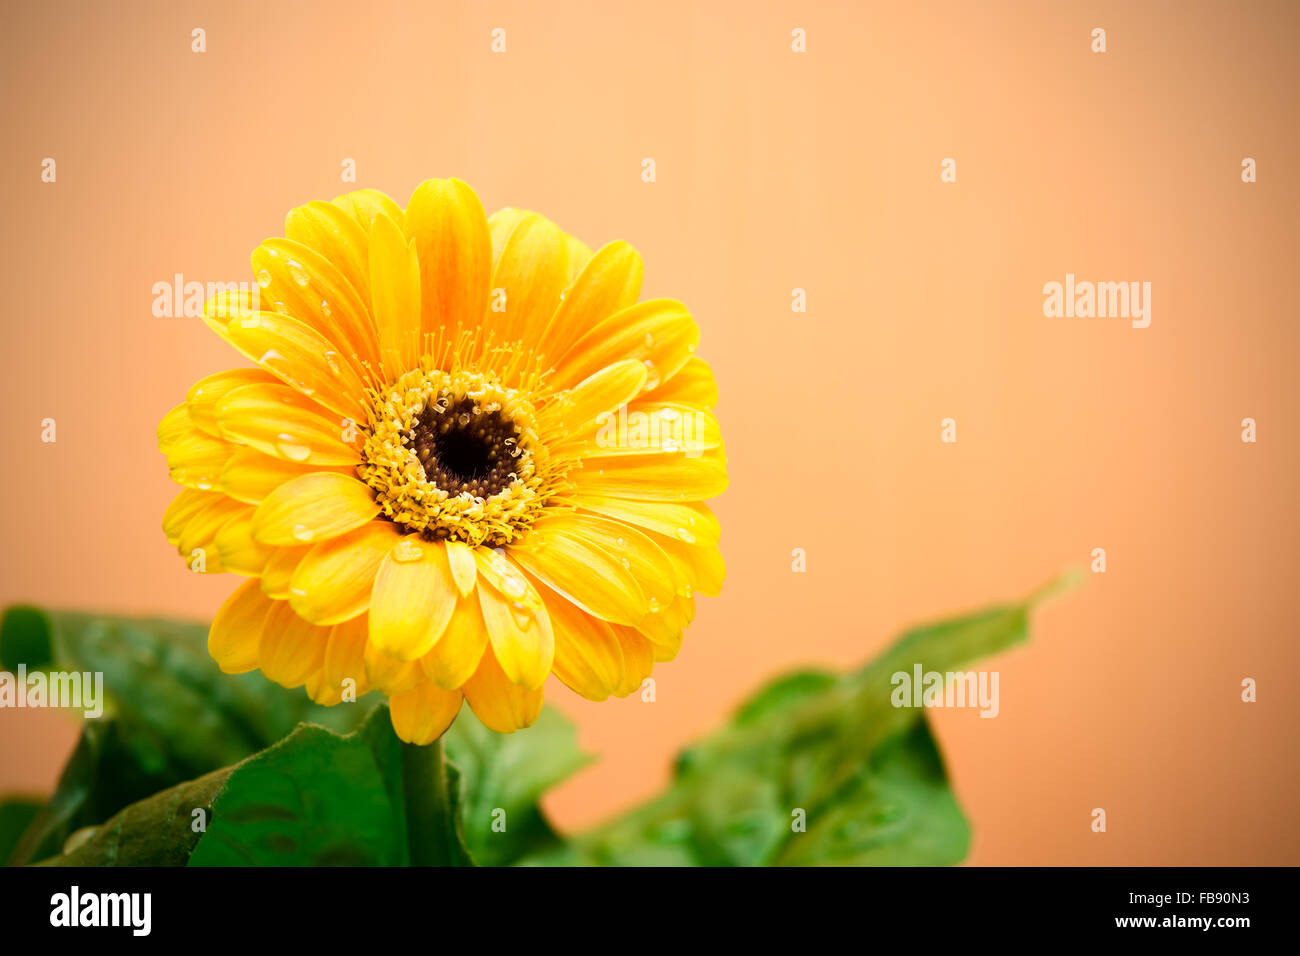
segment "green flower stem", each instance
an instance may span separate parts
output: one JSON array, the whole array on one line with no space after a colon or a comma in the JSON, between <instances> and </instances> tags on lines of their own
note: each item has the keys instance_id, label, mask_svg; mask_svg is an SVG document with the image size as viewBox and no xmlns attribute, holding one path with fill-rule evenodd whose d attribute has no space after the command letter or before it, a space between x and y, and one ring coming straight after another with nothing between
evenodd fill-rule
<instances>
[{"instance_id":1,"label":"green flower stem","mask_svg":"<svg viewBox=\"0 0 1300 956\"><path fill-rule=\"evenodd\" d=\"M441 738L427 745L402 744L402 776L410 866L437 866L454 865L456 858L452 844L454 824Z\"/></svg>"}]
</instances>

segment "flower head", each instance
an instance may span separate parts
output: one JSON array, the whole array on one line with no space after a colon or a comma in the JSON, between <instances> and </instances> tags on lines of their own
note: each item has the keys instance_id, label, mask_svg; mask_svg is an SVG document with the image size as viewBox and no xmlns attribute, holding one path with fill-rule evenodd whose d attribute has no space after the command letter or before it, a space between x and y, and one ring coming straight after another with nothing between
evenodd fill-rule
<instances>
[{"instance_id":1,"label":"flower head","mask_svg":"<svg viewBox=\"0 0 1300 956\"><path fill-rule=\"evenodd\" d=\"M656 663L673 659L694 613L694 594L717 594L723 575L717 520L704 502L727 486L713 375L695 353L699 329L683 305L668 298L638 302L643 267L639 255L623 241L593 251L536 213L506 208L488 218L472 189L457 180L431 180L418 187L405 209L380 192L364 190L297 208L287 216L285 237L265 241L251 256L257 287L210 298L204 321L257 367L219 372L196 383L158 426L159 445L181 490L164 515L164 532L195 571L245 574L212 623L208 648L224 672L255 670L328 706L375 687L389 697L395 731L409 742L428 743L447 729L465 699L485 725L506 733L535 721L549 673L593 701L636 691Z\"/></svg>"}]
</instances>

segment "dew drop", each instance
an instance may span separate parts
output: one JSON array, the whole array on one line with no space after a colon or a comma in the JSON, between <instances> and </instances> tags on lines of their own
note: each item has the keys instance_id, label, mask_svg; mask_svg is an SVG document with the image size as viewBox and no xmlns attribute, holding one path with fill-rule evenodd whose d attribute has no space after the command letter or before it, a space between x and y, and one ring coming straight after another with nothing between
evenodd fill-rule
<instances>
[{"instance_id":1,"label":"dew drop","mask_svg":"<svg viewBox=\"0 0 1300 956\"><path fill-rule=\"evenodd\" d=\"M648 359L643 362L647 370L647 374L644 391L648 391L657 387L660 382L660 375L658 369L652 361Z\"/></svg>"},{"instance_id":2,"label":"dew drop","mask_svg":"<svg viewBox=\"0 0 1300 956\"><path fill-rule=\"evenodd\" d=\"M265 289L269 287L272 281L272 277L268 270L263 269L257 271L255 275L256 281L260 288Z\"/></svg>"},{"instance_id":3,"label":"dew drop","mask_svg":"<svg viewBox=\"0 0 1300 956\"><path fill-rule=\"evenodd\" d=\"M293 537L298 540L304 542L311 541L314 537L315 533L313 529L306 525L299 523L294 526L292 530Z\"/></svg>"},{"instance_id":4,"label":"dew drop","mask_svg":"<svg viewBox=\"0 0 1300 956\"><path fill-rule=\"evenodd\" d=\"M644 337L644 342L647 349L653 348L654 344L654 338L651 332L647 332Z\"/></svg>"},{"instance_id":5,"label":"dew drop","mask_svg":"<svg viewBox=\"0 0 1300 956\"><path fill-rule=\"evenodd\" d=\"M304 288L308 286L310 282L310 277L301 264L293 260L286 260L286 267L296 284Z\"/></svg>"},{"instance_id":6,"label":"dew drop","mask_svg":"<svg viewBox=\"0 0 1300 956\"><path fill-rule=\"evenodd\" d=\"M419 560L424 554L423 549L415 542L408 540L401 540L393 550L394 559L399 562L408 563Z\"/></svg>"},{"instance_id":7,"label":"dew drop","mask_svg":"<svg viewBox=\"0 0 1300 956\"><path fill-rule=\"evenodd\" d=\"M692 544L696 542L696 536L691 532L685 528L677 528L676 533L677 537L683 541Z\"/></svg>"},{"instance_id":8,"label":"dew drop","mask_svg":"<svg viewBox=\"0 0 1300 956\"><path fill-rule=\"evenodd\" d=\"M658 599L654 597L650 597L647 602L648 610L652 613L658 613L661 609L661 605Z\"/></svg>"},{"instance_id":9,"label":"dew drop","mask_svg":"<svg viewBox=\"0 0 1300 956\"><path fill-rule=\"evenodd\" d=\"M282 433L277 436L276 447L282 455L292 461L301 462L306 460L310 454L310 448L295 440L293 436L286 433Z\"/></svg>"}]
</instances>

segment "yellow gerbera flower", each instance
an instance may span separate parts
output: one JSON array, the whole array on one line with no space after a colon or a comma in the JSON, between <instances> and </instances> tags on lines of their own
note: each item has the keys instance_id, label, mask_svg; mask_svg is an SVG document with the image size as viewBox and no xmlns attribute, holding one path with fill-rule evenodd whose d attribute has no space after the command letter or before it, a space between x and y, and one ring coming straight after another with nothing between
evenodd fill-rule
<instances>
[{"instance_id":1,"label":"yellow gerbera flower","mask_svg":"<svg viewBox=\"0 0 1300 956\"><path fill-rule=\"evenodd\" d=\"M158 443L181 490L165 513L163 530L194 570L247 575L212 621L208 648L224 672L254 671L328 705L375 687L389 697L394 729L407 742L429 743L450 725L465 698L486 726L508 733L537 719L548 673L592 701L634 692L658 662L673 659L694 612L694 593L718 594L723 576L718 521L703 501L722 492L727 482L712 370L693 354L700 331L684 306L670 299L637 302L643 271L639 254L621 240L593 251L537 213L505 208L488 218L472 188L457 180L431 180L418 186L404 210L385 194L366 189L292 210L284 237L265 241L251 256L257 287L215 295L207 304L205 322L258 367L219 372L196 383L159 425Z\"/></svg>"}]
</instances>

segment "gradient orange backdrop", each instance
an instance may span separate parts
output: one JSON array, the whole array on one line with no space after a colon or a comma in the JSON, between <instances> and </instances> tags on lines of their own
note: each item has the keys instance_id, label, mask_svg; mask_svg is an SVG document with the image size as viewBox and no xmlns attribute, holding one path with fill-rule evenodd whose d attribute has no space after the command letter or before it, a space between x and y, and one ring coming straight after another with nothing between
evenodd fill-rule
<instances>
[{"instance_id":1,"label":"gradient orange backdrop","mask_svg":"<svg viewBox=\"0 0 1300 956\"><path fill-rule=\"evenodd\" d=\"M975 834L971 863L1299 863L1295 598L1298 542L1295 270L1300 189L1300 15L1290 3L308 3L7 3L2 19L4 355L1 600L208 618L236 579L191 575L160 534L160 514L174 492L153 439L157 421L198 377L239 362L198 320L154 318L151 285L179 273L202 282L249 280L248 254L293 205L342 193L341 162L355 159L358 182L404 199L424 177L461 176L489 207L534 207L592 244L625 237L647 260L645 295L679 297L694 310L719 381L732 484L717 504L730 574L721 599L703 600L679 660L657 669L658 700L587 704L555 684L549 698L579 723L583 745L601 758L548 801L562 826L587 824L649 795L666 780L671 754L721 719L757 683L794 664L857 665L909 624L1023 594L1103 546L1109 570L1037 614L1031 643L988 664L1001 672L1001 715L937 711L932 719ZM76 730L57 712L0 711L0 789L50 789ZM1042 286L1070 272L1084 279L1152 282L1152 323L1044 318ZM1091 808L1107 809L1108 833L1090 832ZM1242 678L1258 680L1258 703L1240 702ZM940 443L940 420L956 419L958 443ZM1240 441L1242 418L1258 421L1258 443ZM1257 159L1258 183L1241 182L1242 158ZM41 443L42 419L57 419L57 443ZM1107 53L1090 51L1092 28L1107 30ZM807 573L791 572L791 549L806 549ZM807 313L791 312L793 288L807 289ZM939 181L945 157L957 160L957 183ZM57 160L57 183L40 181L43 158ZM207 53L190 52L193 28L206 30ZM807 30L807 53L791 52L793 28ZM656 159L658 182L641 182L644 157ZM490 51L495 27L506 30L507 53Z\"/></svg>"}]
</instances>

